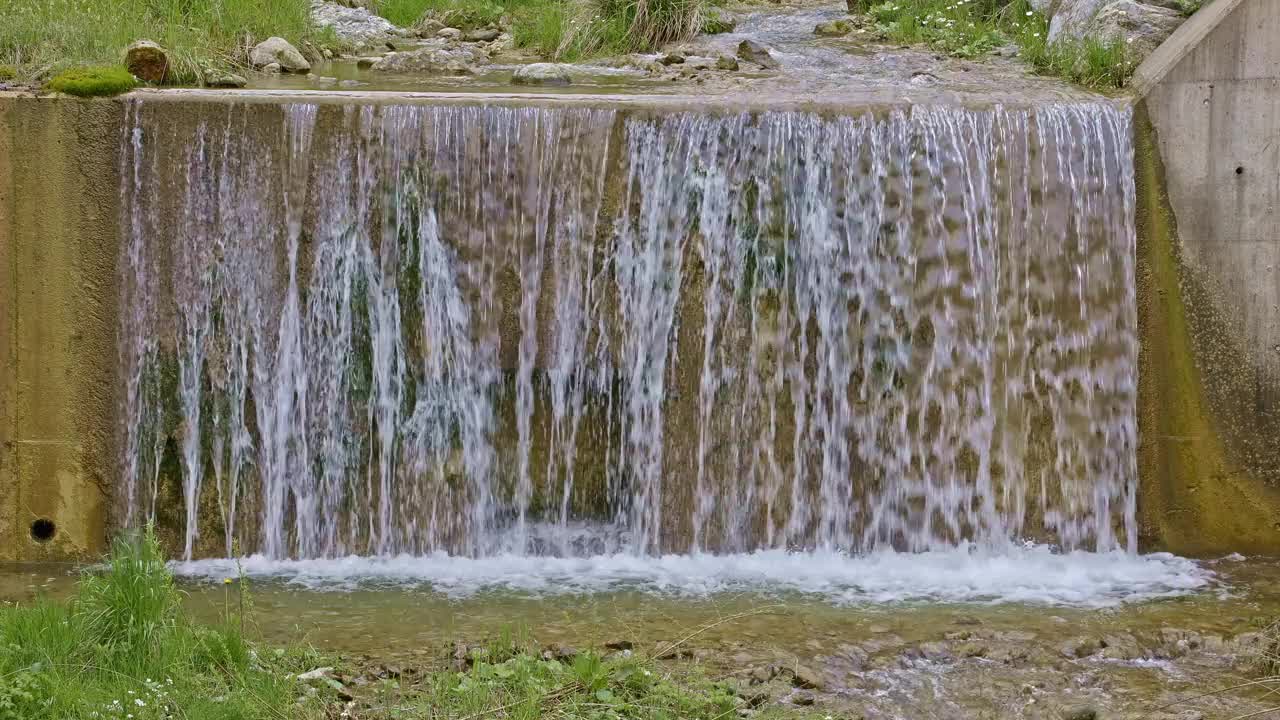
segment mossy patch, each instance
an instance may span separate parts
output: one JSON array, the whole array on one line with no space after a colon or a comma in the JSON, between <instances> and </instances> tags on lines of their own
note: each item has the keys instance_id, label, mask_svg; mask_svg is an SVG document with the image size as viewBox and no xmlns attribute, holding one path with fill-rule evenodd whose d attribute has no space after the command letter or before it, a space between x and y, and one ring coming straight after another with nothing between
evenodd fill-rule
<instances>
[{"instance_id":1,"label":"mossy patch","mask_svg":"<svg viewBox=\"0 0 1280 720\"><path fill-rule=\"evenodd\" d=\"M0 65L0 82L14 80L17 75L16 68L10 65Z\"/></svg>"},{"instance_id":2,"label":"mossy patch","mask_svg":"<svg viewBox=\"0 0 1280 720\"><path fill-rule=\"evenodd\" d=\"M137 86L137 81L126 69L119 67L85 67L66 70L52 78L47 84L48 89L79 97L94 97L113 96L127 92Z\"/></svg>"}]
</instances>

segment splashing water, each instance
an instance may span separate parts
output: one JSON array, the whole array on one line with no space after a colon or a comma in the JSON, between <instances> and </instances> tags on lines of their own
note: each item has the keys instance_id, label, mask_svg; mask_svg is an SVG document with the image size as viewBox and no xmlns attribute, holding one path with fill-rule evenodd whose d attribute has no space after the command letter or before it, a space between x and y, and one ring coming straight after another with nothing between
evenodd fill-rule
<instances>
[{"instance_id":1,"label":"splashing water","mask_svg":"<svg viewBox=\"0 0 1280 720\"><path fill-rule=\"evenodd\" d=\"M147 101L132 99L122 142L122 517L130 524L173 517L187 558L256 551L268 562L357 556L457 558L588 558L603 566L645 556L729 554L726 578L806 549L815 558L906 551L944 558L971 543L999 555L1027 537L1069 551L1135 551L1136 335L1134 198L1129 110L1104 104L982 109L922 107L830 118L798 112L633 114L586 108L209 104L178 122Z\"/></svg>"}]
</instances>

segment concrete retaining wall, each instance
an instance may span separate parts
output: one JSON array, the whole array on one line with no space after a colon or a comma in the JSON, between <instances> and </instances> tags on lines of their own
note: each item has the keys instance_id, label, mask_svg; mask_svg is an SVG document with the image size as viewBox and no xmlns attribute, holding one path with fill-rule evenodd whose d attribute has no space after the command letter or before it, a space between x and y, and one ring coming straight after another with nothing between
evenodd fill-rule
<instances>
[{"instance_id":1,"label":"concrete retaining wall","mask_svg":"<svg viewBox=\"0 0 1280 720\"><path fill-rule=\"evenodd\" d=\"M118 148L121 110L117 101L75 102L0 95L0 560L89 557L101 551L106 541L113 440L116 307L114 297L117 255Z\"/></svg>"},{"instance_id":2,"label":"concrete retaining wall","mask_svg":"<svg viewBox=\"0 0 1280 720\"><path fill-rule=\"evenodd\" d=\"M1150 545L1185 553L1280 552L1280 0L1218 0L1189 20L1138 69L1134 84L1139 92L1137 160L1140 186L1141 259L1139 268L1144 360L1141 376L1141 516Z\"/></svg>"}]
</instances>

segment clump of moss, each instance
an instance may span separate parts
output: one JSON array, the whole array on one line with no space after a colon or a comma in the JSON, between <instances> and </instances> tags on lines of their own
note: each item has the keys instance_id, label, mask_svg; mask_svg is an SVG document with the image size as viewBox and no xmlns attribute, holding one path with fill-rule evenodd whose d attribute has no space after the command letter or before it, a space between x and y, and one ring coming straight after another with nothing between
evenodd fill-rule
<instances>
[{"instance_id":1,"label":"clump of moss","mask_svg":"<svg viewBox=\"0 0 1280 720\"><path fill-rule=\"evenodd\" d=\"M0 82L14 80L17 76L16 68L10 65L0 65Z\"/></svg>"},{"instance_id":2,"label":"clump of moss","mask_svg":"<svg viewBox=\"0 0 1280 720\"><path fill-rule=\"evenodd\" d=\"M137 81L126 69L119 67L84 67L70 69L56 75L47 83L47 87L52 90L80 97L96 97L117 95L128 91L136 87Z\"/></svg>"}]
</instances>

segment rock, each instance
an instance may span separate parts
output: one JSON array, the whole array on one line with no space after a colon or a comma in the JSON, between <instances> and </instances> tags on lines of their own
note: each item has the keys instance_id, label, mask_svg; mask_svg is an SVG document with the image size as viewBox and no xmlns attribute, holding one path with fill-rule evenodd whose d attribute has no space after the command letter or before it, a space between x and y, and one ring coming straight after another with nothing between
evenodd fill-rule
<instances>
[{"instance_id":1,"label":"rock","mask_svg":"<svg viewBox=\"0 0 1280 720\"><path fill-rule=\"evenodd\" d=\"M361 69L369 69L373 67L380 58L376 57L362 57L357 60L357 67Z\"/></svg>"},{"instance_id":2,"label":"rock","mask_svg":"<svg viewBox=\"0 0 1280 720\"><path fill-rule=\"evenodd\" d=\"M985 657L989 651L989 647L985 643L975 640L971 640L957 645L955 649L955 654L965 658L981 657Z\"/></svg>"},{"instance_id":3,"label":"rock","mask_svg":"<svg viewBox=\"0 0 1280 720\"><path fill-rule=\"evenodd\" d=\"M460 29L449 27L444 27L437 31L436 36L448 40L460 40L464 34Z\"/></svg>"},{"instance_id":4,"label":"rock","mask_svg":"<svg viewBox=\"0 0 1280 720\"><path fill-rule=\"evenodd\" d=\"M790 698L792 704L806 707L814 705L816 701L814 696L812 693L801 691L797 691Z\"/></svg>"},{"instance_id":5,"label":"rock","mask_svg":"<svg viewBox=\"0 0 1280 720\"><path fill-rule=\"evenodd\" d=\"M1082 40L1088 38L1106 41L1118 41L1126 44L1130 62L1139 62L1147 56L1175 30L1185 19L1180 11L1166 7L1130 0L1059 0L1058 4L1049 6L1052 16L1047 40L1051 44L1066 40Z\"/></svg>"},{"instance_id":6,"label":"rock","mask_svg":"<svg viewBox=\"0 0 1280 720\"><path fill-rule=\"evenodd\" d=\"M1136 638L1127 632L1104 636L1102 640L1102 655L1106 658L1120 660L1132 660L1142 657L1143 652Z\"/></svg>"},{"instance_id":7,"label":"rock","mask_svg":"<svg viewBox=\"0 0 1280 720\"><path fill-rule=\"evenodd\" d=\"M519 67L513 74L512 83L526 85L567 85L571 83L571 78L566 65L557 63L534 63Z\"/></svg>"},{"instance_id":8,"label":"rock","mask_svg":"<svg viewBox=\"0 0 1280 720\"><path fill-rule=\"evenodd\" d=\"M798 688L812 690L823 690L826 686L826 681L822 674L813 668L805 665L798 665L792 669L792 684Z\"/></svg>"},{"instance_id":9,"label":"rock","mask_svg":"<svg viewBox=\"0 0 1280 720\"><path fill-rule=\"evenodd\" d=\"M312 2L310 12L313 25L322 28L331 28L338 38L357 47L375 45L383 41L389 36L396 36L400 34L401 29L382 17L361 6L348 7L334 2L325 2L317 0Z\"/></svg>"},{"instance_id":10,"label":"rock","mask_svg":"<svg viewBox=\"0 0 1280 720\"><path fill-rule=\"evenodd\" d=\"M844 20L835 20L817 24L814 29L814 34L819 36L836 37L848 35L853 29L852 24Z\"/></svg>"},{"instance_id":11,"label":"rock","mask_svg":"<svg viewBox=\"0 0 1280 720\"><path fill-rule=\"evenodd\" d=\"M1098 641L1092 638L1078 637L1066 641L1059 645L1059 649L1062 655L1070 659L1077 659L1087 657L1097 652L1101 647Z\"/></svg>"},{"instance_id":12,"label":"rock","mask_svg":"<svg viewBox=\"0 0 1280 720\"><path fill-rule=\"evenodd\" d=\"M489 42L497 39L501 33L496 29L488 28L490 29L477 29L466 32L462 37L463 40L469 42Z\"/></svg>"},{"instance_id":13,"label":"rock","mask_svg":"<svg viewBox=\"0 0 1280 720\"><path fill-rule=\"evenodd\" d=\"M943 662L951 659L952 655L943 642L927 642L920 645L918 649L922 657L933 662Z\"/></svg>"},{"instance_id":14,"label":"rock","mask_svg":"<svg viewBox=\"0 0 1280 720\"><path fill-rule=\"evenodd\" d=\"M282 66L276 62L272 62L259 69L264 73L269 74L278 74L283 71Z\"/></svg>"},{"instance_id":15,"label":"rock","mask_svg":"<svg viewBox=\"0 0 1280 720\"><path fill-rule=\"evenodd\" d=\"M1097 710L1090 706L1082 706L1066 707L1061 714L1062 720L1096 720L1098 716Z\"/></svg>"},{"instance_id":16,"label":"rock","mask_svg":"<svg viewBox=\"0 0 1280 720\"><path fill-rule=\"evenodd\" d=\"M451 49L436 47L426 47L417 50L391 53L373 63L372 70L386 72L445 75L466 75L474 72L474 66L486 63L487 59L481 54L467 47L459 47Z\"/></svg>"},{"instance_id":17,"label":"rock","mask_svg":"<svg viewBox=\"0 0 1280 720\"><path fill-rule=\"evenodd\" d=\"M126 50L124 64L131 74L143 81L159 84L168 81L170 72L170 64L168 52L158 44L149 40L139 40L130 44Z\"/></svg>"},{"instance_id":18,"label":"rock","mask_svg":"<svg viewBox=\"0 0 1280 720\"><path fill-rule=\"evenodd\" d=\"M438 32L446 27L444 24L435 18L425 17L414 27L416 34L422 38L427 38L436 37Z\"/></svg>"},{"instance_id":19,"label":"rock","mask_svg":"<svg viewBox=\"0 0 1280 720\"><path fill-rule=\"evenodd\" d=\"M621 651L626 651L633 650L634 646L633 642L629 640L616 640L614 641L606 642L604 646L607 649Z\"/></svg>"},{"instance_id":20,"label":"rock","mask_svg":"<svg viewBox=\"0 0 1280 720\"><path fill-rule=\"evenodd\" d=\"M686 60L685 56L676 52L670 52L663 55L658 61L663 65L683 64Z\"/></svg>"},{"instance_id":21,"label":"rock","mask_svg":"<svg viewBox=\"0 0 1280 720\"><path fill-rule=\"evenodd\" d=\"M742 41L737 48L737 57L744 60L757 64L766 69L776 69L780 66L778 62L772 55L768 48L755 41L747 39Z\"/></svg>"},{"instance_id":22,"label":"rock","mask_svg":"<svg viewBox=\"0 0 1280 720\"><path fill-rule=\"evenodd\" d=\"M212 68L208 68L203 71L203 82L206 87L221 88L241 88L247 86L247 79L240 75L226 71Z\"/></svg>"},{"instance_id":23,"label":"rock","mask_svg":"<svg viewBox=\"0 0 1280 720\"><path fill-rule=\"evenodd\" d=\"M298 675L297 680L305 682L328 679L329 675L334 671L334 667L320 667Z\"/></svg>"},{"instance_id":24,"label":"rock","mask_svg":"<svg viewBox=\"0 0 1280 720\"><path fill-rule=\"evenodd\" d=\"M721 56L716 60L715 69L725 71L735 71L739 70L739 64L737 59L729 56Z\"/></svg>"},{"instance_id":25,"label":"rock","mask_svg":"<svg viewBox=\"0 0 1280 720\"><path fill-rule=\"evenodd\" d=\"M563 644L555 643L543 650L542 657L545 660L570 660L577 656L577 652L575 648Z\"/></svg>"},{"instance_id":26,"label":"rock","mask_svg":"<svg viewBox=\"0 0 1280 720\"><path fill-rule=\"evenodd\" d=\"M310 64L294 46L282 38L276 37L271 37L255 46L249 53L249 60L252 67L264 69L271 64L278 65L281 70L294 73L306 73L310 71Z\"/></svg>"}]
</instances>

